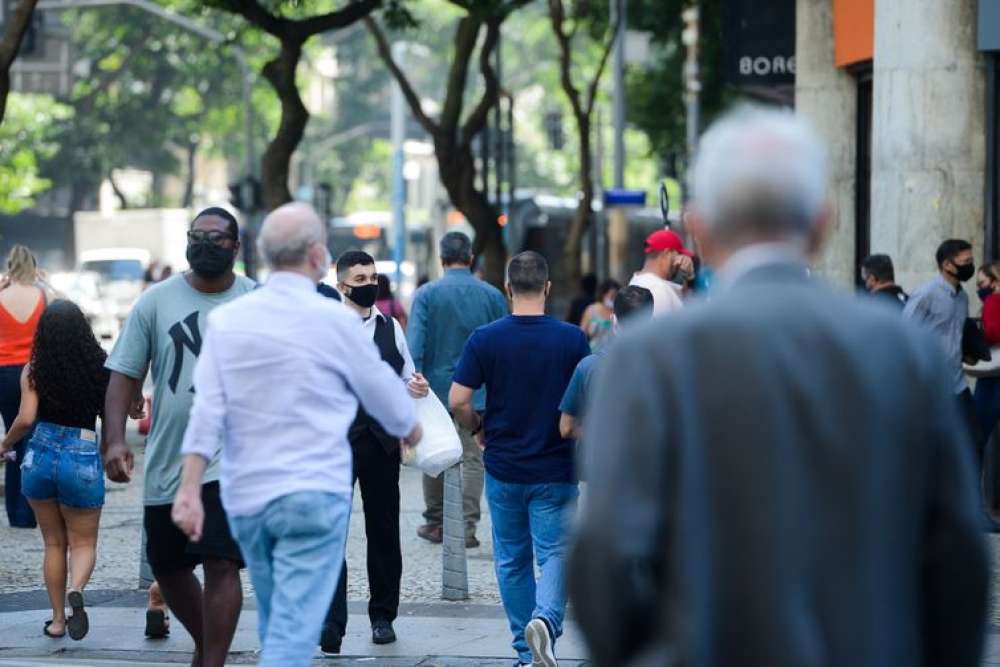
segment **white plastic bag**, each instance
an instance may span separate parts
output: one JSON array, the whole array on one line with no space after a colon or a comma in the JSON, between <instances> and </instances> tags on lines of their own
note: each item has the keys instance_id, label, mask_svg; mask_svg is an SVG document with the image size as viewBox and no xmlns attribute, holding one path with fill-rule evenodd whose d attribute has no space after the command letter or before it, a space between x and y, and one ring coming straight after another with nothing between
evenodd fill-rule
<instances>
[{"instance_id":1,"label":"white plastic bag","mask_svg":"<svg viewBox=\"0 0 1000 667\"><path fill-rule=\"evenodd\" d=\"M438 477L443 471L459 462L462 455L462 444L449 413L434 393L430 392L425 398L415 399L417 417L423 429L423 437L414 448L403 448L402 461L404 465L418 468L427 475Z\"/></svg>"}]
</instances>

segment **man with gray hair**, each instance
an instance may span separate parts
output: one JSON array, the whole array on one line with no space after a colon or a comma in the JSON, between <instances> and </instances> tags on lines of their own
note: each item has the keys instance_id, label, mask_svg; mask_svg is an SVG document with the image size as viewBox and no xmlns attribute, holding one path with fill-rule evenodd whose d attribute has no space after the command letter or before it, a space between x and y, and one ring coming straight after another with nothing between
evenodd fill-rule
<instances>
[{"instance_id":1,"label":"man with gray hair","mask_svg":"<svg viewBox=\"0 0 1000 667\"><path fill-rule=\"evenodd\" d=\"M204 516L199 488L207 463L222 448L221 496L232 528L248 566L258 602L261 666L298 667L310 664L343 561L351 505L352 465L347 433L360 405L390 434L412 446L421 438L413 404L398 376L381 359L371 338L360 325L360 318L340 304L315 292L331 264L325 228L312 207L291 203L272 212L265 221L258 244L273 272L265 287L211 312L209 331L194 373L195 397L182 449L185 456L181 485L173 505L173 521L194 543L202 539Z\"/></svg>"},{"instance_id":2,"label":"man with gray hair","mask_svg":"<svg viewBox=\"0 0 1000 667\"><path fill-rule=\"evenodd\" d=\"M599 371L583 441L595 465L570 568L569 586L595 665L894 665L978 665L986 610L987 560L979 530L970 456L953 398L942 384L944 357L933 339L889 310L823 286L809 272L806 261L818 250L828 219L825 150L806 123L790 112L746 110L724 118L705 134L693 171L693 207L688 223L708 263L720 270L714 298L625 335Z\"/></svg>"},{"instance_id":3,"label":"man with gray hair","mask_svg":"<svg viewBox=\"0 0 1000 667\"><path fill-rule=\"evenodd\" d=\"M444 274L441 278L417 289L406 334L416 370L423 373L437 397L447 406L452 377L467 340L476 329L504 317L507 313L507 304L499 290L473 276L471 270L473 260L472 243L464 233L450 232L442 237L439 247ZM479 547L476 530L480 515L480 500L483 492L484 476L482 453L470 432L456 421L456 426L463 445L462 472L466 547ZM434 543L442 543L443 495L443 476L434 478L424 475L425 524L418 528L417 535ZM485 407L485 392L476 392L473 405L480 414Z\"/></svg>"}]
</instances>

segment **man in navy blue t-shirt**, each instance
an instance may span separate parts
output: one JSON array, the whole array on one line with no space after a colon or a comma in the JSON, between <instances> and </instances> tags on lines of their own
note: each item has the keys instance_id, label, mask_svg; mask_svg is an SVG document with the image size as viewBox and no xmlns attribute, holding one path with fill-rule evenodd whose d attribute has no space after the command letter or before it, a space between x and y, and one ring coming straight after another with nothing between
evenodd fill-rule
<instances>
[{"instance_id":1,"label":"man in navy blue t-shirt","mask_svg":"<svg viewBox=\"0 0 1000 667\"><path fill-rule=\"evenodd\" d=\"M508 263L506 288L512 301L512 315L476 330L468 340L453 377L449 402L456 419L485 444L486 494L492 516L495 572L521 664L555 666L554 641L561 634L565 608L564 579L567 511L574 506L578 494L574 464L574 440L562 438L559 431L560 401L579 361L591 352L585 335L579 328L544 315L549 286L547 262L540 254L529 251L517 255ZM487 397L484 416L481 420L472 405L474 391L485 384ZM535 582L532 553L537 555L541 577Z\"/></svg>"}]
</instances>

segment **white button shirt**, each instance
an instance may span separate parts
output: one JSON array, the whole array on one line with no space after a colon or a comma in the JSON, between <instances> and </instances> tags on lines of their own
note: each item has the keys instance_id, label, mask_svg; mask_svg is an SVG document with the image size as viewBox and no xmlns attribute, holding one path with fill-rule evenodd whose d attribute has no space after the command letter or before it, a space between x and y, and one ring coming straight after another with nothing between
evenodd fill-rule
<instances>
[{"instance_id":1,"label":"white button shirt","mask_svg":"<svg viewBox=\"0 0 1000 667\"><path fill-rule=\"evenodd\" d=\"M194 373L196 395L182 449L184 454L196 454L208 459L222 446L221 489L223 506L232 516L252 516L263 510L270 501L296 492L313 491L349 494L352 489L352 460L347 434L360 402L391 436L407 436L416 424L414 404L399 377L381 359L370 335L360 325L360 318L343 305L318 294L314 283L300 274L277 272L258 290L214 310Z\"/></svg>"}]
</instances>

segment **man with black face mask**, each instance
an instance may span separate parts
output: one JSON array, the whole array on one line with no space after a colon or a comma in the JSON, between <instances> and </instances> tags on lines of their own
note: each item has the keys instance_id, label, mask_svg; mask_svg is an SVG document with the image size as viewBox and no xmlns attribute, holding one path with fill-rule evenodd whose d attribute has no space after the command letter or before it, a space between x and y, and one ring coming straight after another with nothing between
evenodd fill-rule
<instances>
[{"instance_id":1,"label":"man with black face mask","mask_svg":"<svg viewBox=\"0 0 1000 667\"><path fill-rule=\"evenodd\" d=\"M152 427L145 449L144 499L144 524L148 540L146 554L156 580L170 609L192 636L195 646L194 666L223 666L243 605L239 571L243 564L241 552L231 535L220 498L218 458L206 470L202 494L206 514L205 535L198 543L191 543L171 521L171 506L180 484L182 462L181 447L194 397L192 374L206 333L207 317L212 310L255 289L254 281L234 273L233 267L240 248L238 224L232 214L221 208L208 208L197 215L188 232L187 257L191 268L147 289L135 305L106 364L111 376L106 396L102 448L106 473L113 482L127 483L133 475L133 454L125 441L125 420L131 406L142 399L142 383L151 365L154 388ZM147 635L163 635L163 610L151 606L147 618ZM204 590L192 570L200 563L204 570Z\"/></svg>"},{"instance_id":2,"label":"man with black face mask","mask_svg":"<svg viewBox=\"0 0 1000 667\"><path fill-rule=\"evenodd\" d=\"M975 276L975 268L971 245L965 240L951 239L943 242L935 253L939 275L913 292L903 311L904 317L930 328L939 337L946 355L950 372L949 377L941 379L956 396L963 414L966 418L973 440L977 445L976 460L981 461L982 440L980 436L973 398L968 386L962 367L962 341L965 324L969 314L968 296L960 285Z\"/></svg>"},{"instance_id":3,"label":"man with black face mask","mask_svg":"<svg viewBox=\"0 0 1000 667\"><path fill-rule=\"evenodd\" d=\"M399 439L388 435L377 421L360 408L348 434L353 456L353 478L359 482L363 502L367 543L367 569L370 592L369 613L374 644L388 644L397 640L392 624L398 613L402 564L399 525L400 501L399 481L400 461ZM406 385L411 397L422 398L429 394L429 384L415 368L402 328L397 320L380 312L375 304L379 288L374 257L362 251L352 250L341 255L336 266L339 292L345 305L363 319L362 326L373 338L383 361L391 367ZM321 649L328 654L339 654L347 621L346 570L345 566L325 621L321 638Z\"/></svg>"}]
</instances>

